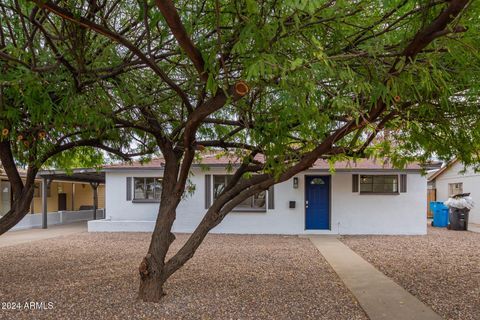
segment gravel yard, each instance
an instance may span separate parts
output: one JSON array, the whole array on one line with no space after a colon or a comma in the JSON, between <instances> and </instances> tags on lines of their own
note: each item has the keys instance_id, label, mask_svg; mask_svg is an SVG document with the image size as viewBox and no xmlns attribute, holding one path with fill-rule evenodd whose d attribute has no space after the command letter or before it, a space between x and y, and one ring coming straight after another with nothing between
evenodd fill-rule
<instances>
[{"instance_id":1,"label":"gravel yard","mask_svg":"<svg viewBox=\"0 0 480 320\"><path fill-rule=\"evenodd\" d=\"M13 302L25 303L31 301L53 303L53 309L40 311L22 310L0 310L0 319L101 319L150 318L163 319L368 319L352 295L308 239L295 237L265 236L210 235L192 260L171 279L166 287L167 295L160 305L136 302L136 294L138 285L137 270L140 261L146 251L149 240L149 234L97 234L80 233L8 247L0 249L0 303ZM185 235L178 235L174 245L175 250L186 239Z\"/></svg>"},{"instance_id":2,"label":"gravel yard","mask_svg":"<svg viewBox=\"0 0 480 320\"><path fill-rule=\"evenodd\" d=\"M429 306L440 315L448 319L469 320L480 320L480 233L456 231L451 231L429 227L427 236L346 236L342 238L343 242L380 270Z\"/></svg>"}]
</instances>

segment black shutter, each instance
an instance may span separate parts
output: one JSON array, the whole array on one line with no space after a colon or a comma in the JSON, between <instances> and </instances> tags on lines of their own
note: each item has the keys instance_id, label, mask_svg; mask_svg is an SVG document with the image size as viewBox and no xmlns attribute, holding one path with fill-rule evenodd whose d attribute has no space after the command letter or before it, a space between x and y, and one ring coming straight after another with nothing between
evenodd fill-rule
<instances>
[{"instance_id":1,"label":"black shutter","mask_svg":"<svg viewBox=\"0 0 480 320\"><path fill-rule=\"evenodd\" d=\"M205 175L205 209L209 209L211 204L211 175Z\"/></svg>"},{"instance_id":2,"label":"black shutter","mask_svg":"<svg viewBox=\"0 0 480 320\"><path fill-rule=\"evenodd\" d=\"M402 193L406 193L407 191L407 175L405 174L401 174L400 177L400 192Z\"/></svg>"},{"instance_id":3,"label":"black shutter","mask_svg":"<svg viewBox=\"0 0 480 320\"><path fill-rule=\"evenodd\" d=\"M352 174L352 192L358 192L359 190L359 175L357 174Z\"/></svg>"},{"instance_id":4,"label":"black shutter","mask_svg":"<svg viewBox=\"0 0 480 320\"><path fill-rule=\"evenodd\" d=\"M132 199L132 179L131 177L127 177L126 180L126 199L127 201L131 201Z\"/></svg>"},{"instance_id":5,"label":"black shutter","mask_svg":"<svg viewBox=\"0 0 480 320\"><path fill-rule=\"evenodd\" d=\"M274 209L274 185L272 185L268 190L268 209Z\"/></svg>"}]
</instances>

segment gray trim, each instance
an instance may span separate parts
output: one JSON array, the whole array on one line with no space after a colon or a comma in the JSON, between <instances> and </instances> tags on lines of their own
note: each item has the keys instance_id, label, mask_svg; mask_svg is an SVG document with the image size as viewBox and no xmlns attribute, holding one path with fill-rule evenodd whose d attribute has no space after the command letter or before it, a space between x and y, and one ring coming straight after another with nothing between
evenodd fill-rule
<instances>
[{"instance_id":1,"label":"gray trim","mask_svg":"<svg viewBox=\"0 0 480 320\"><path fill-rule=\"evenodd\" d=\"M164 171L164 168L156 167L122 167L120 168L110 168L102 169L102 172L106 172L105 173L109 172L128 171Z\"/></svg>"},{"instance_id":2,"label":"gray trim","mask_svg":"<svg viewBox=\"0 0 480 320\"><path fill-rule=\"evenodd\" d=\"M388 169L379 168L381 169L359 168L341 168L334 170L337 172L385 172L394 173L409 172L422 173L423 169L398 169L396 168L392 169ZM159 171L164 171L164 167L122 167L118 168L106 168L102 170L103 172L120 171L148 171L152 170ZM192 167L195 168L207 167L218 168L225 168L228 166L225 164L219 164L205 165L193 164ZM330 173L330 169L318 169L312 168L310 169L304 170L304 172L317 173L317 172L326 173ZM235 164L231 167L235 168L240 166Z\"/></svg>"},{"instance_id":3,"label":"gray trim","mask_svg":"<svg viewBox=\"0 0 480 320\"><path fill-rule=\"evenodd\" d=\"M150 199L134 199L133 198L132 203L160 203L160 200Z\"/></svg>"},{"instance_id":4,"label":"gray trim","mask_svg":"<svg viewBox=\"0 0 480 320\"><path fill-rule=\"evenodd\" d=\"M254 208L250 209L246 208L245 209L239 208L237 209L232 209L231 213L232 212L242 212L259 213L264 213L268 211L265 209L252 209Z\"/></svg>"},{"instance_id":5,"label":"gray trim","mask_svg":"<svg viewBox=\"0 0 480 320\"><path fill-rule=\"evenodd\" d=\"M274 197L274 185L272 185L268 190L267 196L268 198L268 209L275 209L275 207L274 202L275 204Z\"/></svg>"},{"instance_id":6,"label":"gray trim","mask_svg":"<svg viewBox=\"0 0 480 320\"><path fill-rule=\"evenodd\" d=\"M127 177L126 180L126 199L127 201L131 201L132 199L132 177Z\"/></svg>"},{"instance_id":7,"label":"gray trim","mask_svg":"<svg viewBox=\"0 0 480 320\"><path fill-rule=\"evenodd\" d=\"M372 173L372 172L379 173L397 174L410 172L411 173L417 173L421 174L422 173L422 169L372 169L336 169L335 172L339 172L346 173L350 172L353 173L358 173L360 174L365 172ZM309 170L305 170L305 172L317 173L330 173L330 169L307 169Z\"/></svg>"},{"instance_id":8,"label":"gray trim","mask_svg":"<svg viewBox=\"0 0 480 320\"><path fill-rule=\"evenodd\" d=\"M352 174L352 192L355 193L359 192L359 174Z\"/></svg>"},{"instance_id":9,"label":"gray trim","mask_svg":"<svg viewBox=\"0 0 480 320\"><path fill-rule=\"evenodd\" d=\"M207 174L206 176L205 174L205 209L209 209L211 205L211 201L212 197L211 195L212 189L212 176Z\"/></svg>"},{"instance_id":10,"label":"gray trim","mask_svg":"<svg viewBox=\"0 0 480 320\"><path fill-rule=\"evenodd\" d=\"M407 191L407 175L405 174L401 174L400 177L400 192L402 193L406 193Z\"/></svg>"},{"instance_id":11,"label":"gray trim","mask_svg":"<svg viewBox=\"0 0 480 320\"><path fill-rule=\"evenodd\" d=\"M397 192L388 193L374 192L361 192L358 194L363 195L398 195L401 193Z\"/></svg>"}]
</instances>

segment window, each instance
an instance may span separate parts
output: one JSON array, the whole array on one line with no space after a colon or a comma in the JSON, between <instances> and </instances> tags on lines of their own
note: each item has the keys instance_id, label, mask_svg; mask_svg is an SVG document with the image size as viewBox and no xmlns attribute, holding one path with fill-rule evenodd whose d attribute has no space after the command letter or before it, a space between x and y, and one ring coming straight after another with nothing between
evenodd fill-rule
<instances>
[{"instance_id":1,"label":"window","mask_svg":"<svg viewBox=\"0 0 480 320\"><path fill-rule=\"evenodd\" d=\"M162 189L162 178L144 177L138 178L140 177L134 177L134 196L133 200L139 200L152 201L156 202L160 200L160 197Z\"/></svg>"},{"instance_id":2,"label":"window","mask_svg":"<svg viewBox=\"0 0 480 320\"><path fill-rule=\"evenodd\" d=\"M266 208L266 191L262 191L250 197L245 200L236 207L235 210L243 210L264 211ZM216 199L221 193L232 177L231 175L213 175L213 199Z\"/></svg>"},{"instance_id":3,"label":"window","mask_svg":"<svg viewBox=\"0 0 480 320\"><path fill-rule=\"evenodd\" d=\"M448 183L449 189L449 196L453 196L454 195L463 193L463 183L450 183L449 185Z\"/></svg>"},{"instance_id":4,"label":"window","mask_svg":"<svg viewBox=\"0 0 480 320\"><path fill-rule=\"evenodd\" d=\"M398 194L398 175L360 175L360 194Z\"/></svg>"},{"instance_id":5,"label":"window","mask_svg":"<svg viewBox=\"0 0 480 320\"><path fill-rule=\"evenodd\" d=\"M324 180L321 178L313 178L310 183L312 185L321 185L325 184Z\"/></svg>"}]
</instances>

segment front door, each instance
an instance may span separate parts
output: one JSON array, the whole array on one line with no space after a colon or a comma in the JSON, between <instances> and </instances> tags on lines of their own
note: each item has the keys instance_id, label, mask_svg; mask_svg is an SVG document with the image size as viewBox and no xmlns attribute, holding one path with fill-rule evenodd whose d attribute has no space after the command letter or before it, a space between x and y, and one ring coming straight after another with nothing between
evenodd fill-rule
<instances>
[{"instance_id":1,"label":"front door","mask_svg":"<svg viewBox=\"0 0 480 320\"><path fill-rule=\"evenodd\" d=\"M310 230L321 230L330 229L330 176L306 176L305 182L306 184L306 201L305 206L306 210L305 223L305 229Z\"/></svg>"},{"instance_id":2,"label":"front door","mask_svg":"<svg viewBox=\"0 0 480 320\"><path fill-rule=\"evenodd\" d=\"M67 194L65 193L59 193L58 196L58 211L66 211L67 209Z\"/></svg>"}]
</instances>

